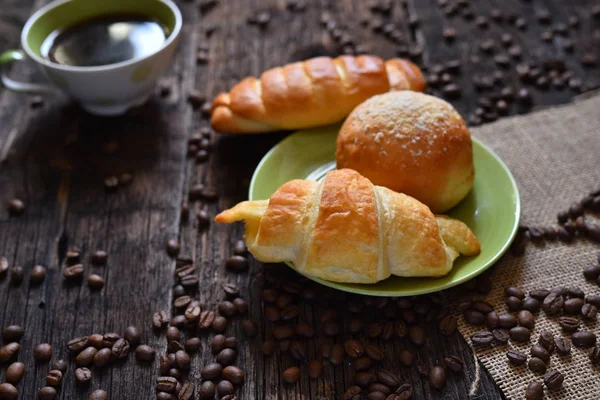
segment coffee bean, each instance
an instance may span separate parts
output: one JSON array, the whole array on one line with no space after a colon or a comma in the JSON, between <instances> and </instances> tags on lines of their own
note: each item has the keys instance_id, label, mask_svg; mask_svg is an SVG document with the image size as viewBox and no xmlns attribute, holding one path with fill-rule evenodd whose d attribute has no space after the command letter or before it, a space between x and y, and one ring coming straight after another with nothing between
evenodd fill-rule
<instances>
[{"instance_id":1,"label":"coffee bean","mask_svg":"<svg viewBox=\"0 0 600 400\"><path fill-rule=\"evenodd\" d=\"M165 328L168 326L169 322L169 318L166 312L164 311L161 311L154 313L152 320L153 327L156 329L160 329Z\"/></svg>"},{"instance_id":2,"label":"coffee bean","mask_svg":"<svg viewBox=\"0 0 600 400\"><path fill-rule=\"evenodd\" d=\"M570 354L571 350L571 344L569 340L563 337L559 336L555 337L553 341L553 345L552 349L556 348L556 351L561 355L566 355Z\"/></svg>"},{"instance_id":3,"label":"coffee bean","mask_svg":"<svg viewBox=\"0 0 600 400\"><path fill-rule=\"evenodd\" d=\"M226 380L222 380L216 387L218 396L219 398L223 399L228 396L232 395L235 391L235 389L232 383Z\"/></svg>"},{"instance_id":4,"label":"coffee bean","mask_svg":"<svg viewBox=\"0 0 600 400\"><path fill-rule=\"evenodd\" d=\"M457 327L457 322L456 318L452 315L450 315L450 314L441 319L439 323L439 329L441 333L447 336L451 335L456 331Z\"/></svg>"},{"instance_id":5,"label":"coffee bean","mask_svg":"<svg viewBox=\"0 0 600 400\"><path fill-rule=\"evenodd\" d=\"M591 321L595 321L597 318L598 308L592 304L586 303L581 308L581 313L584 319Z\"/></svg>"},{"instance_id":6,"label":"coffee bean","mask_svg":"<svg viewBox=\"0 0 600 400\"><path fill-rule=\"evenodd\" d=\"M460 358L456 356L450 356L444 358L444 364L448 370L449 369L452 372L456 374L462 373L464 368L464 361Z\"/></svg>"},{"instance_id":7,"label":"coffee bean","mask_svg":"<svg viewBox=\"0 0 600 400\"><path fill-rule=\"evenodd\" d=\"M519 89L517 97L520 103L527 106L531 105L533 103L533 99L531 94L526 88L523 88ZM560 233L560 228L559 231Z\"/></svg>"},{"instance_id":8,"label":"coffee bean","mask_svg":"<svg viewBox=\"0 0 600 400\"><path fill-rule=\"evenodd\" d=\"M178 350L175 354L175 362L178 367L182 370L187 371L190 369L191 365L191 359L189 355L183 350Z\"/></svg>"},{"instance_id":9,"label":"coffee bean","mask_svg":"<svg viewBox=\"0 0 600 400\"><path fill-rule=\"evenodd\" d=\"M10 361L19 351L21 347L19 343L13 342L7 344L1 348L0 349L0 364Z\"/></svg>"},{"instance_id":10,"label":"coffee bean","mask_svg":"<svg viewBox=\"0 0 600 400\"><path fill-rule=\"evenodd\" d=\"M178 383L176 379L172 377L168 376L160 376L156 378L156 390L162 392L173 393L176 391Z\"/></svg>"},{"instance_id":11,"label":"coffee bean","mask_svg":"<svg viewBox=\"0 0 600 400\"><path fill-rule=\"evenodd\" d=\"M522 306L523 310L527 310L531 313L536 313L540 310L541 306L541 305L540 301L535 298L531 297L527 297L523 302Z\"/></svg>"},{"instance_id":12,"label":"coffee bean","mask_svg":"<svg viewBox=\"0 0 600 400\"><path fill-rule=\"evenodd\" d=\"M450 98L457 98L461 96L461 90L459 86L456 84L453 83L445 85L442 89L442 92L445 97Z\"/></svg>"},{"instance_id":13,"label":"coffee bean","mask_svg":"<svg viewBox=\"0 0 600 400\"><path fill-rule=\"evenodd\" d=\"M494 338L491 332L485 331L480 331L475 333L471 336L471 340L473 344L473 345L480 346L487 346L491 345L494 339Z\"/></svg>"},{"instance_id":14,"label":"coffee bean","mask_svg":"<svg viewBox=\"0 0 600 400\"><path fill-rule=\"evenodd\" d=\"M375 382L376 381L376 377L374 373L370 371L364 371L360 372L357 372L355 375L354 382L359 386L365 388L370 384Z\"/></svg>"},{"instance_id":15,"label":"coffee bean","mask_svg":"<svg viewBox=\"0 0 600 400\"><path fill-rule=\"evenodd\" d=\"M212 381L218 380L221 376L223 371L223 367L219 364L217 363L213 363L205 366L201 371L201 376L203 380L207 380Z\"/></svg>"},{"instance_id":16,"label":"coffee bean","mask_svg":"<svg viewBox=\"0 0 600 400\"><path fill-rule=\"evenodd\" d=\"M247 271L249 267L248 260L244 257L236 255L235 255L233 256L232 256L227 259L225 264L227 269L228 269L235 272L243 272Z\"/></svg>"},{"instance_id":17,"label":"coffee bean","mask_svg":"<svg viewBox=\"0 0 600 400\"><path fill-rule=\"evenodd\" d=\"M483 325L485 322L486 318L484 314L480 312L475 310L469 309L470 310L465 310L463 314L464 317L466 322L470 325L475 326Z\"/></svg>"},{"instance_id":18,"label":"coffee bean","mask_svg":"<svg viewBox=\"0 0 600 400\"><path fill-rule=\"evenodd\" d=\"M507 298L506 299L506 304L509 310L512 311L516 311L521 310L522 306L522 300L516 297L512 296L511 296Z\"/></svg>"},{"instance_id":19,"label":"coffee bean","mask_svg":"<svg viewBox=\"0 0 600 400\"><path fill-rule=\"evenodd\" d=\"M229 317L231 317L235 315L237 311L236 308L232 302L228 301L224 301L219 304L218 309L219 313L224 316Z\"/></svg>"},{"instance_id":20,"label":"coffee bean","mask_svg":"<svg viewBox=\"0 0 600 400\"><path fill-rule=\"evenodd\" d=\"M426 334L423 328L419 326L411 326L408 331L409 337L414 344L418 346L422 346L426 341Z\"/></svg>"},{"instance_id":21,"label":"coffee bean","mask_svg":"<svg viewBox=\"0 0 600 400\"><path fill-rule=\"evenodd\" d=\"M542 305L542 309L550 315L554 315L559 313L562 309L564 304L564 300L563 296L552 291L543 301Z\"/></svg>"},{"instance_id":22,"label":"coffee bean","mask_svg":"<svg viewBox=\"0 0 600 400\"><path fill-rule=\"evenodd\" d=\"M597 58L595 54L591 53L585 53L581 58L581 64L586 67L592 67L596 66L597 62Z\"/></svg>"},{"instance_id":23,"label":"coffee bean","mask_svg":"<svg viewBox=\"0 0 600 400\"><path fill-rule=\"evenodd\" d=\"M40 265L37 265L32 268L29 279L31 284L36 285L42 283L46 276L46 268Z\"/></svg>"},{"instance_id":24,"label":"coffee bean","mask_svg":"<svg viewBox=\"0 0 600 400\"><path fill-rule=\"evenodd\" d=\"M439 390L445 386L447 378L445 369L440 366L433 366L429 372L429 382L431 386Z\"/></svg>"},{"instance_id":25,"label":"coffee bean","mask_svg":"<svg viewBox=\"0 0 600 400\"><path fill-rule=\"evenodd\" d=\"M533 329L533 328L535 324L535 319L533 315L530 311L524 310L523 310L518 313L517 317L519 325L520 325L529 329Z\"/></svg>"},{"instance_id":26,"label":"coffee bean","mask_svg":"<svg viewBox=\"0 0 600 400\"><path fill-rule=\"evenodd\" d=\"M562 329L566 332L574 332L578 330L579 326L579 319L575 317L574 317L563 316L559 317L558 322Z\"/></svg>"},{"instance_id":27,"label":"coffee bean","mask_svg":"<svg viewBox=\"0 0 600 400\"><path fill-rule=\"evenodd\" d=\"M357 340L353 339L349 339L344 343L344 347L347 355L350 357L355 359L363 355L365 348L364 344Z\"/></svg>"},{"instance_id":28,"label":"coffee bean","mask_svg":"<svg viewBox=\"0 0 600 400\"><path fill-rule=\"evenodd\" d=\"M564 311L569 314L575 315L580 313L581 309L584 304L584 300L581 298L571 298L564 301Z\"/></svg>"},{"instance_id":29,"label":"coffee bean","mask_svg":"<svg viewBox=\"0 0 600 400\"><path fill-rule=\"evenodd\" d=\"M92 358L92 362L96 367L101 368L107 365L111 362L113 354L111 348L104 348L97 351ZM92 365L87 363L86 359L83 364L79 364L83 361L79 361L78 365Z\"/></svg>"},{"instance_id":30,"label":"coffee bean","mask_svg":"<svg viewBox=\"0 0 600 400\"><path fill-rule=\"evenodd\" d=\"M486 324L489 329L494 329L498 327L499 327L500 321L498 313L495 311L491 311L493 312L488 313L486 317Z\"/></svg>"},{"instance_id":31,"label":"coffee bean","mask_svg":"<svg viewBox=\"0 0 600 400\"><path fill-rule=\"evenodd\" d=\"M596 343L596 336L593 332L587 331L579 331L572 334L571 338L574 346L580 348L588 348L594 346Z\"/></svg>"},{"instance_id":32,"label":"coffee bean","mask_svg":"<svg viewBox=\"0 0 600 400\"><path fill-rule=\"evenodd\" d=\"M89 400L108 400L109 398L108 394L106 391L99 389L93 392L88 399Z\"/></svg>"},{"instance_id":33,"label":"coffee bean","mask_svg":"<svg viewBox=\"0 0 600 400\"><path fill-rule=\"evenodd\" d=\"M175 239L169 239L167 242L166 246L166 250L168 254L172 256L176 256L178 255L180 250L180 246L179 242Z\"/></svg>"},{"instance_id":34,"label":"coffee bean","mask_svg":"<svg viewBox=\"0 0 600 400\"><path fill-rule=\"evenodd\" d=\"M313 379L317 379L321 377L323 372L323 364L321 361L317 360L313 360L308 363L307 368L308 373L309 377Z\"/></svg>"},{"instance_id":35,"label":"coffee bean","mask_svg":"<svg viewBox=\"0 0 600 400\"><path fill-rule=\"evenodd\" d=\"M135 347L139 345L141 339L141 335L138 329L134 326L130 326L125 329L124 334L124 339L128 341L131 346Z\"/></svg>"},{"instance_id":36,"label":"coffee bean","mask_svg":"<svg viewBox=\"0 0 600 400\"><path fill-rule=\"evenodd\" d=\"M547 368L547 364L542 360L536 357L533 357L529 359L528 366L531 371L535 373L545 373Z\"/></svg>"},{"instance_id":37,"label":"coffee bean","mask_svg":"<svg viewBox=\"0 0 600 400\"><path fill-rule=\"evenodd\" d=\"M21 284L23 280L24 275L24 271L23 267L20 266L16 266L10 269L10 280L12 285L17 286Z\"/></svg>"},{"instance_id":38,"label":"coffee bean","mask_svg":"<svg viewBox=\"0 0 600 400\"><path fill-rule=\"evenodd\" d=\"M370 369L372 365L372 363L371 359L365 356L358 358L354 360L354 369L357 371L364 371Z\"/></svg>"},{"instance_id":39,"label":"coffee bean","mask_svg":"<svg viewBox=\"0 0 600 400\"><path fill-rule=\"evenodd\" d=\"M51 345L46 343L41 343L43 344L38 344L34 349L34 358L37 363L48 362L52 357L52 347Z\"/></svg>"},{"instance_id":40,"label":"coffee bean","mask_svg":"<svg viewBox=\"0 0 600 400\"><path fill-rule=\"evenodd\" d=\"M301 337L310 338L314 337L315 332L313 326L306 322L298 322L296 325L295 329L295 333L296 335ZM352 333L356 333L351 330L349 325L349 331ZM351 326L352 321L351 319L350 324Z\"/></svg>"},{"instance_id":41,"label":"coffee bean","mask_svg":"<svg viewBox=\"0 0 600 400\"><path fill-rule=\"evenodd\" d=\"M90 366L94 362L94 358L98 352L99 351L95 347L89 346L78 354L75 360L77 365L80 366Z\"/></svg>"},{"instance_id":42,"label":"coffee bean","mask_svg":"<svg viewBox=\"0 0 600 400\"><path fill-rule=\"evenodd\" d=\"M10 364L6 371L6 381L11 384L17 384L22 378L24 374L25 365L20 362L15 362Z\"/></svg>"},{"instance_id":43,"label":"coffee bean","mask_svg":"<svg viewBox=\"0 0 600 400\"><path fill-rule=\"evenodd\" d=\"M510 314L504 313L498 315L499 327L500 327L504 329L510 329L516 326L517 324L517 318Z\"/></svg>"},{"instance_id":44,"label":"coffee bean","mask_svg":"<svg viewBox=\"0 0 600 400\"><path fill-rule=\"evenodd\" d=\"M204 381L201 385L198 392L199 398L201 400L210 400L214 399L216 391L216 387L214 383L210 381ZM232 384L228 382L230 386ZM221 381L223 382L227 382L228 381Z\"/></svg>"},{"instance_id":45,"label":"coffee bean","mask_svg":"<svg viewBox=\"0 0 600 400\"><path fill-rule=\"evenodd\" d=\"M346 390L342 397L343 400L355 400L355 397L358 396L357 398L360 399L360 394L362 390L359 386L352 386Z\"/></svg>"},{"instance_id":46,"label":"coffee bean","mask_svg":"<svg viewBox=\"0 0 600 400\"><path fill-rule=\"evenodd\" d=\"M154 361L156 353L155 349L153 347L146 345L141 345L136 348L135 355L137 360L141 362L150 362Z\"/></svg>"},{"instance_id":47,"label":"coffee bean","mask_svg":"<svg viewBox=\"0 0 600 400\"><path fill-rule=\"evenodd\" d=\"M377 383L373 383L368 386L367 391L370 393L375 392L379 392L384 395L384 399L386 399L386 396L390 395L392 391L391 391L390 387L387 386L381 383L375 382Z\"/></svg>"},{"instance_id":48,"label":"coffee bean","mask_svg":"<svg viewBox=\"0 0 600 400\"><path fill-rule=\"evenodd\" d=\"M20 340L24 334L24 329L21 327L17 325L10 325L3 329L2 334L3 341L6 343L11 342L15 342L20 341Z\"/></svg>"},{"instance_id":49,"label":"coffee bean","mask_svg":"<svg viewBox=\"0 0 600 400\"><path fill-rule=\"evenodd\" d=\"M600 347L598 346L597 346L593 348L589 355L591 363L593 364L597 364L600 363Z\"/></svg>"},{"instance_id":50,"label":"coffee bean","mask_svg":"<svg viewBox=\"0 0 600 400\"><path fill-rule=\"evenodd\" d=\"M588 295L586 298L585 302L591 304L599 308L600 308L600 295Z\"/></svg>"},{"instance_id":51,"label":"coffee bean","mask_svg":"<svg viewBox=\"0 0 600 400\"><path fill-rule=\"evenodd\" d=\"M156 399L159 400L176 400L174 396L171 394L166 392L160 391L158 393L157 391Z\"/></svg>"},{"instance_id":52,"label":"coffee bean","mask_svg":"<svg viewBox=\"0 0 600 400\"><path fill-rule=\"evenodd\" d=\"M542 330L538 339L538 343L551 353L553 352L555 344L555 339L551 332L546 330Z\"/></svg>"},{"instance_id":53,"label":"coffee bean","mask_svg":"<svg viewBox=\"0 0 600 400\"><path fill-rule=\"evenodd\" d=\"M495 329L492 331L492 335L494 339L494 342L500 345L504 345L508 343L510 336L508 331L504 329Z\"/></svg>"},{"instance_id":54,"label":"coffee bean","mask_svg":"<svg viewBox=\"0 0 600 400\"><path fill-rule=\"evenodd\" d=\"M506 354L510 362L515 365L523 365L525 364L527 360L527 356L523 353L515 349L509 349Z\"/></svg>"},{"instance_id":55,"label":"coffee bean","mask_svg":"<svg viewBox=\"0 0 600 400\"><path fill-rule=\"evenodd\" d=\"M380 369L376 374L378 382L379 382L387 386L391 389L393 390L397 388L400 384L400 381L398 376L394 374L390 371L384 369Z\"/></svg>"},{"instance_id":56,"label":"coffee bean","mask_svg":"<svg viewBox=\"0 0 600 400\"><path fill-rule=\"evenodd\" d=\"M10 200L8 204L8 211L11 216L19 216L23 214L26 208L25 203L21 200L16 198L11 200Z\"/></svg>"},{"instance_id":57,"label":"coffee bean","mask_svg":"<svg viewBox=\"0 0 600 400\"><path fill-rule=\"evenodd\" d=\"M542 346L538 344L534 345L533 345L530 351L530 355L533 357L536 357L542 360L546 363L549 363L550 359L550 353Z\"/></svg>"},{"instance_id":58,"label":"coffee bean","mask_svg":"<svg viewBox=\"0 0 600 400\"><path fill-rule=\"evenodd\" d=\"M235 385L240 385L243 383L244 379L244 372L239 368L235 366L228 366L223 369L223 378L229 381Z\"/></svg>"},{"instance_id":59,"label":"coffee bean","mask_svg":"<svg viewBox=\"0 0 600 400\"><path fill-rule=\"evenodd\" d=\"M198 321L198 325L199 329L207 329L211 327L214 322L216 317L214 312L212 311L202 311L199 316Z\"/></svg>"},{"instance_id":60,"label":"coffee bean","mask_svg":"<svg viewBox=\"0 0 600 400\"><path fill-rule=\"evenodd\" d=\"M530 330L525 327L521 326L519 326L511 328L509 332L511 340L512 340L516 342L522 343L530 341L530 337L531 333Z\"/></svg>"},{"instance_id":61,"label":"coffee bean","mask_svg":"<svg viewBox=\"0 0 600 400\"><path fill-rule=\"evenodd\" d=\"M87 280L88 286L89 286L91 290L99 290L103 288L105 284L105 281L103 277L99 275L95 274L92 274L88 276Z\"/></svg>"},{"instance_id":62,"label":"coffee bean","mask_svg":"<svg viewBox=\"0 0 600 400\"><path fill-rule=\"evenodd\" d=\"M60 360L56 360L52 363L51 368L53 370L58 370L65 374L68 368L68 362L62 359L58 359Z\"/></svg>"},{"instance_id":63,"label":"coffee bean","mask_svg":"<svg viewBox=\"0 0 600 400\"><path fill-rule=\"evenodd\" d=\"M0 399L7 400L17 400L19 396L18 395L18 390L12 384L8 383L4 383L0 384Z\"/></svg>"},{"instance_id":64,"label":"coffee bean","mask_svg":"<svg viewBox=\"0 0 600 400\"><path fill-rule=\"evenodd\" d=\"M63 376L62 372L58 370L50 370L47 375L45 379L47 384L50 386L55 387L60 386Z\"/></svg>"},{"instance_id":65,"label":"coffee bean","mask_svg":"<svg viewBox=\"0 0 600 400\"><path fill-rule=\"evenodd\" d=\"M527 386L525 396L526 400L543 400L544 396L543 386L541 382L533 381Z\"/></svg>"},{"instance_id":66,"label":"coffee bean","mask_svg":"<svg viewBox=\"0 0 600 400\"><path fill-rule=\"evenodd\" d=\"M227 366L232 364L235 360L237 357L237 353L236 351L232 349L226 348L217 354L216 358L215 358L217 362L223 366Z\"/></svg>"},{"instance_id":67,"label":"coffee bean","mask_svg":"<svg viewBox=\"0 0 600 400\"><path fill-rule=\"evenodd\" d=\"M546 386L550 390L557 390L561 388L562 388L563 383L564 379L564 375L558 371L556 370L551 370L544 375L544 382Z\"/></svg>"},{"instance_id":68,"label":"coffee bean","mask_svg":"<svg viewBox=\"0 0 600 400\"><path fill-rule=\"evenodd\" d=\"M286 369L283 373L283 379L286 383L290 384L294 384L295 383L299 380L300 376L300 369L297 367L293 366Z\"/></svg>"},{"instance_id":69,"label":"coffee bean","mask_svg":"<svg viewBox=\"0 0 600 400\"><path fill-rule=\"evenodd\" d=\"M75 371L75 377L77 381L79 384L83 384L88 383L91 379L92 375L90 370L88 368L82 367L81 368L77 368Z\"/></svg>"},{"instance_id":70,"label":"coffee bean","mask_svg":"<svg viewBox=\"0 0 600 400\"><path fill-rule=\"evenodd\" d=\"M255 337L258 333L259 328L257 322L253 320L244 320L242 323L242 331L246 336L250 338Z\"/></svg>"},{"instance_id":71,"label":"coffee bean","mask_svg":"<svg viewBox=\"0 0 600 400\"><path fill-rule=\"evenodd\" d=\"M583 272L583 274L586 280L595 281L597 280L600 275L600 264L596 265L593 265L586 268Z\"/></svg>"},{"instance_id":72,"label":"coffee bean","mask_svg":"<svg viewBox=\"0 0 600 400\"><path fill-rule=\"evenodd\" d=\"M330 362L334 365L341 365L344 359L344 356L345 352L344 347L340 344L334 344L331 348L331 353L329 359Z\"/></svg>"},{"instance_id":73,"label":"coffee bean","mask_svg":"<svg viewBox=\"0 0 600 400\"><path fill-rule=\"evenodd\" d=\"M56 398L57 394L57 392L55 388L50 386L45 386L47 387L43 387L38 391L37 398L39 400L52 400Z\"/></svg>"},{"instance_id":74,"label":"coffee bean","mask_svg":"<svg viewBox=\"0 0 600 400\"><path fill-rule=\"evenodd\" d=\"M286 339L292 337L294 333L292 327L291 327L287 325L278 325L273 331L273 335L277 340L281 340Z\"/></svg>"}]
</instances>

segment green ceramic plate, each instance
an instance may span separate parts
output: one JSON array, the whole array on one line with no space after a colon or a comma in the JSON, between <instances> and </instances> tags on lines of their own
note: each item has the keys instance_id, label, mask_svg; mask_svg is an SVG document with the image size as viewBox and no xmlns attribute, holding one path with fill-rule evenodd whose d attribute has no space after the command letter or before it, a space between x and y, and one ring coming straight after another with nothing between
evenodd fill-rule
<instances>
[{"instance_id":1,"label":"green ceramic plate","mask_svg":"<svg viewBox=\"0 0 600 400\"><path fill-rule=\"evenodd\" d=\"M498 156L477 140L473 138L473 147L476 176L472 191L462 202L450 211L449 215L466 223L473 231L481 243L482 252L476 257L460 257L449 274L441 278L411 278L391 277L376 284L349 284L332 282L310 278L324 285L344 291L368 295L389 296L404 296L421 294L442 290L464 282L478 275L494 264L507 250L517 231L520 214L520 203L518 191L515 181L508 169ZM339 125L296 132L284 139L267 153L256 168L250 185L249 200L267 199L284 183L293 179L320 179L327 172L335 168L335 158L336 140Z\"/></svg>"}]
</instances>

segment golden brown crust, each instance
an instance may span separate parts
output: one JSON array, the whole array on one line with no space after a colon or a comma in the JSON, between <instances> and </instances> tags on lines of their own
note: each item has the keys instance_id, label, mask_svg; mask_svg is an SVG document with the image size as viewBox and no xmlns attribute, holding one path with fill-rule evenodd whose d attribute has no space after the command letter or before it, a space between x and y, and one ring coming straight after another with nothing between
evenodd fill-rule
<instances>
[{"instance_id":1,"label":"golden brown crust","mask_svg":"<svg viewBox=\"0 0 600 400\"><path fill-rule=\"evenodd\" d=\"M353 108L371 96L392 90L424 90L425 84L418 67L406 60L395 59L385 62L378 57L367 55L361 56L342 56L335 59L320 57L271 69L264 72L259 79L252 77L245 78L233 87L229 93L221 93L213 100L211 123L214 129L218 131L234 133L256 133L287 129L299 129L331 124L339 121L349 114Z\"/></svg>"},{"instance_id":2,"label":"golden brown crust","mask_svg":"<svg viewBox=\"0 0 600 400\"><path fill-rule=\"evenodd\" d=\"M459 253L474 255L479 253L479 243L470 230L461 222L442 216L434 216L426 206L411 197L394 192L386 188L375 186L355 171L344 169L328 173L323 183L296 180L286 183L267 201L244 202L218 215L215 222L230 223L241 220L246 221L246 239L249 249L258 260L266 262L291 261L300 272L331 281L361 283L372 283L385 279L391 274L399 276L443 276L452 268L453 262Z\"/></svg>"},{"instance_id":3,"label":"golden brown crust","mask_svg":"<svg viewBox=\"0 0 600 400\"><path fill-rule=\"evenodd\" d=\"M338 135L336 157L338 168L350 168L356 170L374 183L411 196L426 204L435 212L446 212L465 197L472 185L474 178L471 137L463 119L450 104L432 96L410 91L388 93L373 97L356 108L346 120Z\"/></svg>"}]
</instances>

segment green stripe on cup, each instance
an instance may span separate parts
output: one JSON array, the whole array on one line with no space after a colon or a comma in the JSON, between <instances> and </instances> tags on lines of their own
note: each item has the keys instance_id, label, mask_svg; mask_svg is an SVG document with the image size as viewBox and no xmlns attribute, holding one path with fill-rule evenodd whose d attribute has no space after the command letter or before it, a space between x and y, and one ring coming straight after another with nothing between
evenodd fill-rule
<instances>
[{"instance_id":1,"label":"green stripe on cup","mask_svg":"<svg viewBox=\"0 0 600 400\"><path fill-rule=\"evenodd\" d=\"M158 18L168 29L170 33L174 32L176 20L172 10L164 3L154 0L70 0L62 3L41 15L33 24L27 35L26 44L34 54L41 57L40 49L43 42L48 35L58 29L62 29L92 18L118 14L130 14L144 16L152 18Z\"/></svg>"}]
</instances>

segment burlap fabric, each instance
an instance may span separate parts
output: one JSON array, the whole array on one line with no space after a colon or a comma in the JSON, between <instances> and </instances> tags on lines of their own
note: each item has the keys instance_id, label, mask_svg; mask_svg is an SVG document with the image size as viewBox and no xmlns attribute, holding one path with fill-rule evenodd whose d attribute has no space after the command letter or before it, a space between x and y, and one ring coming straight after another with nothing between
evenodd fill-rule
<instances>
[{"instance_id":1,"label":"burlap fabric","mask_svg":"<svg viewBox=\"0 0 600 400\"><path fill-rule=\"evenodd\" d=\"M591 191L600 189L600 94L580 99L569 105L546 109L523 116L509 118L471 130L472 134L496 151L509 167L518 183L522 204L522 224L530 226L550 226L556 224L556 214ZM500 312L506 312L503 289L511 285L519 286L527 293L530 289L563 286L579 286L588 294L600 294L598 285L586 282L581 272L584 268L598 261L600 246L580 239L569 246L559 242L540 245L529 245L524 256L517 258L508 253L494 266L492 278L494 285L492 292L485 298ZM571 357L552 355L549 369L557 369L566 375L563 390L552 393L546 390L546 398L561 399L600 400L600 368L593 368L588 357L589 350L573 348ZM509 399L524 399L526 386L533 380L542 380L544 376L534 374L526 367L514 367L506 358L507 345L485 349L474 348L475 354L482 362ZM547 329L558 335L563 335L555 317L548 319L542 310L537 316L531 344L523 345L508 344L529 354L530 345L536 342L541 329ZM459 329L469 343L472 334L479 329L468 326L460 315ZM600 337L600 323L590 323L581 328L594 331Z\"/></svg>"}]
</instances>

